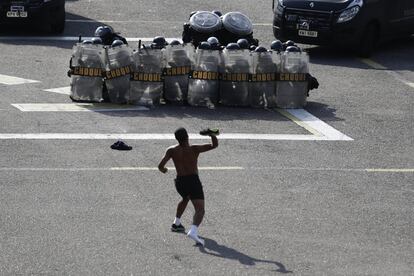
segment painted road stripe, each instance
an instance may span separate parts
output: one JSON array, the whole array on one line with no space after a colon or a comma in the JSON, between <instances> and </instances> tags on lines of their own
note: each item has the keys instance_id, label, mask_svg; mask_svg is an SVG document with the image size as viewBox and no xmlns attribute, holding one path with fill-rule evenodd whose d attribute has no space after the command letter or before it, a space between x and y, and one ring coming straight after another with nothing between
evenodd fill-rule
<instances>
[{"instance_id":1,"label":"painted road stripe","mask_svg":"<svg viewBox=\"0 0 414 276\"><path fill-rule=\"evenodd\" d=\"M103 112L138 111L148 111L149 108L142 106L121 105L104 103L67 103L65 104L11 104L16 108L24 112Z\"/></svg>"},{"instance_id":2,"label":"painted road stripe","mask_svg":"<svg viewBox=\"0 0 414 276\"><path fill-rule=\"evenodd\" d=\"M71 87L70 86L66 86L66 87L55 88L49 89L45 89L44 91L56 93L60 94L69 95L70 95L71 91Z\"/></svg>"},{"instance_id":3,"label":"painted road stripe","mask_svg":"<svg viewBox=\"0 0 414 276\"><path fill-rule=\"evenodd\" d=\"M0 136L0 140L15 139L38 140L120 140L118 139L127 140L175 140L174 134L166 134L148 133L144 134L122 133L111 134L89 133L26 133L2 133ZM220 134L220 139L225 140L265 140L269 141L282 140L299 140L303 141L326 140L331 140L325 136L305 135L273 134L260 134L238 133L228 133L226 134ZM201 140L211 139L209 137L198 135L200 134L189 134L190 139Z\"/></svg>"},{"instance_id":4,"label":"painted road stripe","mask_svg":"<svg viewBox=\"0 0 414 276\"><path fill-rule=\"evenodd\" d=\"M353 141L353 139L335 129L303 109L275 109L280 113L288 118L300 126L308 130L313 135L291 134L263 134L241 133L225 133L220 136L221 139L236 140L285 140L308 141L320 140L321 141ZM35 133L29 134L5 133L0 135L0 139L93 139L118 139L141 140L175 140L173 134L106 134L92 133L88 134L82 133ZM15 107L24 112L48 112L52 111L59 112L91 111L98 112L133 111L146 111L150 109L140 106L133 106L96 103L71 103L69 104L11 104ZM205 137L194 134L192 139L205 139Z\"/></svg>"},{"instance_id":5,"label":"painted road stripe","mask_svg":"<svg viewBox=\"0 0 414 276\"><path fill-rule=\"evenodd\" d=\"M304 128L314 135L318 136L322 136L322 134L317 131L306 123L302 121L296 117L292 115L289 111L285 109L281 109L277 108L278 109L274 109L282 115L286 117L298 125Z\"/></svg>"},{"instance_id":6,"label":"painted road stripe","mask_svg":"<svg viewBox=\"0 0 414 276\"><path fill-rule=\"evenodd\" d=\"M141 171L143 170L158 171L158 168L156 167L113 167L109 169L115 171ZM198 167L198 170L244 170L244 168L239 166L228 166L216 167L211 166L207 167ZM167 167L169 171L170 170L175 170L175 168L171 167Z\"/></svg>"},{"instance_id":7,"label":"painted road stripe","mask_svg":"<svg viewBox=\"0 0 414 276\"><path fill-rule=\"evenodd\" d=\"M243 170L262 170L273 171L292 170L296 171L300 170L313 171L330 171L353 172L358 172L381 173L414 173L414 169L410 169L408 168L404 169L398 168L400 169L391 168L387 169L381 168L362 169L354 168L314 168L292 167L256 167L246 168L239 166L206 166L202 167L199 167L199 170L209 171L210 170L224 171ZM75 168L71 167L63 168L50 168L28 167L23 168L9 167L0 167L0 171L41 171L39 172L48 171L67 171L71 172L84 171L156 171L159 169L156 167L119 167L97 168ZM166 167L170 170L175 170L175 168L171 167Z\"/></svg>"},{"instance_id":8,"label":"painted road stripe","mask_svg":"<svg viewBox=\"0 0 414 276\"><path fill-rule=\"evenodd\" d=\"M394 173L392 172L399 173L410 173L408 172L414 173L414 169L387 169L382 168L378 169L366 169L367 172L389 172Z\"/></svg>"},{"instance_id":9,"label":"painted road stripe","mask_svg":"<svg viewBox=\"0 0 414 276\"><path fill-rule=\"evenodd\" d=\"M67 171L71 172L84 171L158 171L158 167L120 167L98 168L42 168L9 168L1 167L0 171L38 171L42 172L47 171ZM216 166L218 167L211 166L206 167L198 167L199 170L211 171L211 170L215 171L219 171L224 170L224 171L239 170L244 170L244 167L234 166ZM175 168L171 167L166 167L170 170L175 170Z\"/></svg>"},{"instance_id":10,"label":"painted road stripe","mask_svg":"<svg viewBox=\"0 0 414 276\"><path fill-rule=\"evenodd\" d=\"M13 85L25 84L30 83L39 83L40 81L28 79L21 78L12 76L4 75L0 74L0 84Z\"/></svg>"},{"instance_id":11,"label":"painted road stripe","mask_svg":"<svg viewBox=\"0 0 414 276\"><path fill-rule=\"evenodd\" d=\"M410 168L323 168L301 167L268 167L265 166L261 167L251 167L247 169L255 170L276 171L286 170L301 171L331 171L352 172L367 172L374 173L378 172L387 173L414 173L414 169Z\"/></svg>"},{"instance_id":12,"label":"painted road stripe","mask_svg":"<svg viewBox=\"0 0 414 276\"><path fill-rule=\"evenodd\" d=\"M75 23L92 23L96 24L97 22L106 23L104 24L119 23L135 23L140 24L138 23L144 24L148 23L155 24L169 24L167 25L176 24L181 24L184 22L180 21L159 21L153 20L155 21L137 20L103 20L83 19L66 19L66 22ZM256 26L274 26L270 23L254 23L251 25Z\"/></svg>"},{"instance_id":13,"label":"painted road stripe","mask_svg":"<svg viewBox=\"0 0 414 276\"><path fill-rule=\"evenodd\" d=\"M367 65L375 69L380 70L387 70L387 68L380 64L370 59L362 58L359 60L361 61Z\"/></svg>"},{"instance_id":14,"label":"painted road stripe","mask_svg":"<svg viewBox=\"0 0 414 276\"><path fill-rule=\"evenodd\" d=\"M403 78L401 75L394 71L390 70L384 66L370 59L360 59L360 61L377 70L382 70L393 77L397 80L411 87L412 88L414 88L414 82L409 81Z\"/></svg>"},{"instance_id":15,"label":"painted road stripe","mask_svg":"<svg viewBox=\"0 0 414 276\"><path fill-rule=\"evenodd\" d=\"M353 141L353 139L340 132L313 115L303 109L283 109L295 118L294 122L298 123L299 121L301 126L306 125L306 129L312 133L316 132L319 134L314 136L318 137L321 136L325 139L320 140L344 141Z\"/></svg>"},{"instance_id":16,"label":"painted road stripe","mask_svg":"<svg viewBox=\"0 0 414 276\"><path fill-rule=\"evenodd\" d=\"M34 36L2 36L1 38L0 36L0 41L59 41L76 42L79 40L79 36L42 36L38 37ZM154 38L144 37L128 37L126 38L128 42L137 42L141 40L143 42L152 42ZM165 39L169 42L172 40L178 40L182 42L183 41L179 38L167 38ZM82 35L82 40L86 40L94 37L83 37Z\"/></svg>"}]
</instances>

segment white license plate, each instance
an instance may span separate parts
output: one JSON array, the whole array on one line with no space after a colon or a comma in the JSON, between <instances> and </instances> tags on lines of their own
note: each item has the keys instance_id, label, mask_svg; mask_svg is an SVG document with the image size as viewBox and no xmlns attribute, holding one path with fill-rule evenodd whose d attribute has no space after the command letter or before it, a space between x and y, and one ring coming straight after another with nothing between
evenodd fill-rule
<instances>
[{"instance_id":1,"label":"white license plate","mask_svg":"<svg viewBox=\"0 0 414 276\"><path fill-rule=\"evenodd\" d=\"M313 37L317 37L318 36L318 32L314 31L303 30L299 30L298 32L299 36Z\"/></svg>"},{"instance_id":2,"label":"white license plate","mask_svg":"<svg viewBox=\"0 0 414 276\"><path fill-rule=\"evenodd\" d=\"M21 17L26 18L28 15L27 11L24 11L24 6L11 6L9 12L8 10L6 15L7 17L16 18Z\"/></svg>"}]
</instances>

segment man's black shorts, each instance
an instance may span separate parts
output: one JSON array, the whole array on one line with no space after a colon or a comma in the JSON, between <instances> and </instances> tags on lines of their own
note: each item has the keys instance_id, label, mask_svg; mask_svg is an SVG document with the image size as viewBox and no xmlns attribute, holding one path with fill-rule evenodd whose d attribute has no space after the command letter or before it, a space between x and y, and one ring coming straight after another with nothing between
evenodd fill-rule
<instances>
[{"instance_id":1,"label":"man's black shorts","mask_svg":"<svg viewBox=\"0 0 414 276\"><path fill-rule=\"evenodd\" d=\"M194 174L194 175L181 176L177 176L175 180L175 184L177 192L184 198L190 197L188 198L192 199L204 199L204 197L203 188L199 178L198 175Z\"/></svg>"}]
</instances>

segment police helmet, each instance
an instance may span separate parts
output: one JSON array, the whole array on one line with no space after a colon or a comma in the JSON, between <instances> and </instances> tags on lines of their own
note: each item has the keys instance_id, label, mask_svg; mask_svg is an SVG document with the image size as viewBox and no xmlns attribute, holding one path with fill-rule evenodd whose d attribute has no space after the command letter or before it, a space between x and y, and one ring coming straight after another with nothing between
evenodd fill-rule
<instances>
[{"instance_id":1,"label":"police helmet","mask_svg":"<svg viewBox=\"0 0 414 276\"><path fill-rule=\"evenodd\" d=\"M222 12L218 10L214 10L211 12L219 16L220 18L222 16Z\"/></svg>"},{"instance_id":2,"label":"police helmet","mask_svg":"<svg viewBox=\"0 0 414 276\"><path fill-rule=\"evenodd\" d=\"M250 45L247 39L242 38L242 39L237 40L237 43L241 49L249 49Z\"/></svg>"},{"instance_id":3,"label":"police helmet","mask_svg":"<svg viewBox=\"0 0 414 276\"><path fill-rule=\"evenodd\" d=\"M275 51L280 52L283 50L283 45L281 41L279 40L274 40L271 44L270 48Z\"/></svg>"},{"instance_id":4,"label":"police helmet","mask_svg":"<svg viewBox=\"0 0 414 276\"><path fill-rule=\"evenodd\" d=\"M117 40L119 39L115 40L114 40L111 45L111 47L115 47L119 46L124 45L124 42L121 40Z\"/></svg>"},{"instance_id":5,"label":"police helmet","mask_svg":"<svg viewBox=\"0 0 414 276\"><path fill-rule=\"evenodd\" d=\"M219 45L220 44L218 39L215 37L209 37L207 40L208 43L213 47L215 47Z\"/></svg>"},{"instance_id":6,"label":"police helmet","mask_svg":"<svg viewBox=\"0 0 414 276\"><path fill-rule=\"evenodd\" d=\"M239 50L241 49L239 45L236 43L229 43L226 47L226 49L231 50Z\"/></svg>"},{"instance_id":7,"label":"police helmet","mask_svg":"<svg viewBox=\"0 0 414 276\"><path fill-rule=\"evenodd\" d=\"M91 40L87 39L89 40L84 40L83 39L82 44L87 45L93 44L92 40Z\"/></svg>"},{"instance_id":8,"label":"police helmet","mask_svg":"<svg viewBox=\"0 0 414 276\"><path fill-rule=\"evenodd\" d=\"M289 40L283 43L283 50L287 50L285 49L290 46L295 46L295 43L291 40Z\"/></svg>"},{"instance_id":9,"label":"police helmet","mask_svg":"<svg viewBox=\"0 0 414 276\"><path fill-rule=\"evenodd\" d=\"M154 44L160 48L165 47L163 46L167 45L167 43L164 37L162 36L156 36L155 38L154 36L153 43Z\"/></svg>"},{"instance_id":10,"label":"police helmet","mask_svg":"<svg viewBox=\"0 0 414 276\"><path fill-rule=\"evenodd\" d=\"M267 49L266 48L262 46L259 46L253 51L261 53L263 52L267 52Z\"/></svg>"},{"instance_id":11,"label":"police helmet","mask_svg":"<svg viewBox=\"0 0 414 276\"><path fill-rule=\"evenodd\" d=\"M114 31L113 30L110 26L99 26L95 31L94 37L99 37L103 40L104 40L113 35Z\"/></svg>"},{"instance_id":12,"label":"police helmet","mask_svg":"<svg viewBox=\"0 0 414 276\"><path fill-rule=\"evenodd\" d=\"M295 44L295 42L291 40L289 40L284 43L289 47L290 46L294 46Z\"/></svg>"},{"instance_id":13,"label":"police helmet","mask_svg":"<svg viewBox=\"0 0 414 276\"><path fill-rule=\"evenodd\" d=\"M96 45L100 44L104 44L103 43L102 39L98 37L95 37L91 39L92 43Z\"/></svg>"},{"instance_id":14,"label":"police helmet","mask_svg":"<svg viewBox=\"0 0 414 276\"><path fill-rule=\"evenodd\" d=\"M301 51L299 47L294 45L295 46L288 46L285 51L288 53L300 53Z\"/></svg>"},{"instance_id":15,"label":"police helmet","mask_svg":"<svg viewBox=\"0 0 414 276\"><path fill-rule=\"evenodd\" d=\"M255 51L255 50L257 46L255 45L250 45L249 49L251 50L249 51Z\"/></svg>"},{"instance_id":16,"label":"police helmet","mask_svg":"<svg viewBox=\"0 0 414 276\"><path fill-rule=\"evenodd\" d=\"M198 47L199 49L206 50L210 50L211 48L211 46L209 42L205 41L203 43L202 41Z\"/></svg>"},{"instance_id":17,"label":"police helmet","mask_svg":"<svg viewBox=\"0 0 414 276\"><path fill-rule=\"evenodd\" d=\"M170 45L175 46L176 45L180 45L181 44L179 40L175 39L173 39L172 41L171 39Z\"/></svg>"}]
</instances>

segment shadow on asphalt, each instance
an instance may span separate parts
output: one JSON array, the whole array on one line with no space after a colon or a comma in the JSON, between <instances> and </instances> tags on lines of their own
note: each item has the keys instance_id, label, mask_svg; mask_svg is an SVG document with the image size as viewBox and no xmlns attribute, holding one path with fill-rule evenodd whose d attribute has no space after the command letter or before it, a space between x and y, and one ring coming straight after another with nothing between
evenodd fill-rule
<instances>
[{"instance_id":1,"label":"shadow on asphalt","mask_svg":"<svg viewBox=\"0 0 414 276\"><path fill-rule=\"evenodd\" d=\"M309 54L311 63L323 65L337 66L362 69L368 69L368 66L358 61L359 57L356 53L349 49L339 48L332 46L319 46L301 45L308 54ZM396 39L382 43L377 48L375 52L373 52L371 59L375 60L379 57L390 57L398 54L403 59L410 59L414 54L414 34L413 36ZM395 62L386 66L390 70L413 70L413 64L406 62Z\"/></svg>"},{"instance_id":2,"label":"shadow on asphalt","mask_svg":"<svg viewBox=\"0 0 414 276\"><path fill-rule=\"evenodd\" d=\"M199 107L171 105L162 105L151 108L150 111L126 111L122 112L98 111L91 111L112 117L131 118L167 118L169 117L181 119L188 118L196 118L205 120L222 121L224 122L236 120L253 121L290 121L290 119L286 118L274 109L263 109L247 107L234 107L218 106L214 109L210 109L203 107ZM345 120L336 116L336 109L332 108L325 104L316 102L309 101L304 109L316 117L324 121L343 121ZM132 104L130 107L134 107Z\"/></svg>"},{"instance_id":3,"label":"shadow on asphalt","mask_svg":"<svg viewBox=\"0 0 414 276\"><path fill-rule=\"evenodd\" d=\"M336 109L332 108L327 105L322 103L309 101L306 106L305 109L310 113L323 121L343 121L345 120L336 116Z\"/></svg>"},{"instance_id":4,"label":"shadow on asphalt","mask_svg":"<svg viewBox=\"0 0 414 276\"><path fill-rule=\"evenodd\" d=\"M172 105L161 105L153 108L149 111L136 111L114 112L109 112L93 111L104 115L113 117L132 118L167 118L169 117L181 119L188 118L196 118L200 119L221 122L231 121L235 120L252 121L252 123L260 121L292 121L273 109L257 109L249 107L229 107L219 106L214 109L210 109L203 107L182 106ZM345 121L341 118L337 118L335 114L336 110L324 104L315 102L309 102L305 109L315 116L326 121Z\"/></svg>"},{"instance_id":5,"label":"shadow on asphalt","mask_svg":"<svg viewBox=\"0 0 414 276\"><path fill-rule=\"evenodd\" d=\"M45 26L39 23L12 25L4 25L0 26L0 43L14 45L26 45L49 46L71 49L77 41L70 41L48 40L47 38L51 36L56 37L68 37L66 36L75 37L89 37L94 36L94 33L97 27L103 25L108 25L110 24L104 23L68 12L66 12L66 18L65 31L61 34L51 34L48 26ZM35 37L40 39L23 39L26 37Z\"/></svg>"},{"instance_id":6,"label":"shadow on asphalt","mask_svg":"<svg viewBox=\"0 0 414 276\"><path fill-rule=\"evenodd\" d=\"M205 247L198 246L200 252L213 256L233 260L239 261L241 265L253 266L258 263L262 263L273 264L278 268L274 272L285 273L294 273L291 271L287 270L285 266L282 263L275 261L259 259L249 256L241 252L227 246L218 244L217 242L211 239L206 238L202 237L205 241Z\"/></svg>"}]
</instances>

